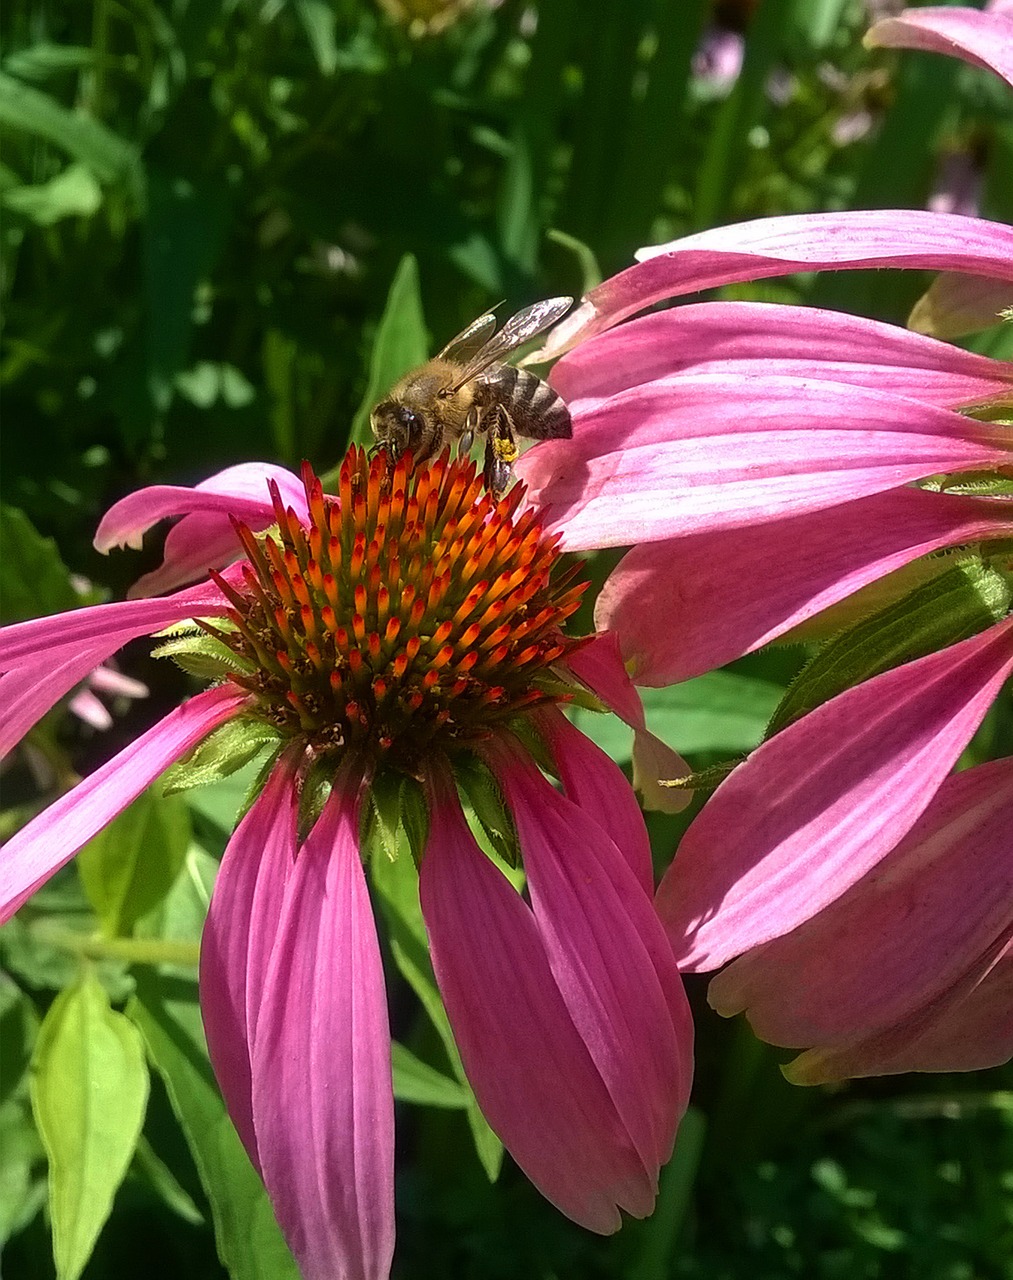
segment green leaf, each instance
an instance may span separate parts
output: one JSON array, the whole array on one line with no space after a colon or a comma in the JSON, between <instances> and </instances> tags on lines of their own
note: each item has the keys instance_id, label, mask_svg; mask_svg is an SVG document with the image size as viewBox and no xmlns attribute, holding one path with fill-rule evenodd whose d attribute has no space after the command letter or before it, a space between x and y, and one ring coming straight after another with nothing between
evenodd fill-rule
<instances>
[{"instance_id":1,"label":"green leaf","mask_svg":"<svg viewBox=\"0 0 1013 1280\"><path fill-rule=\"evenodd\" d=\"M16 508L4 506L0 508L0 544L4 548L0 560L0 598L3 621L7 623L69 610L77 606L78 598L71 584L70 575L59 554L54 541L39 534L24 513Z\"/></svg>"},{"instance_id":2,"label":"green leaf","mask_svg":"<svg viewBox=\"0 0 1013 1280\"><path fill-rule=\"evenodd\" d=\"M640 690L649 728L678 752L718 751L727 752L751 749L759 742L782 693L781 687L762 680L732 672L716 671L669 688Z\"/></svg>"},{"instance_id":3,"label":"green leaf","mask_svg":"<svg viewBox=\"0 0 1013 1280\"><path fill-rule=\"evenodd\" d=\"M195 991L190 985L146 971L139 974L136 994L126 1012L139 1028L152 1061L164 1081L170 1102L183 1130L210 1202L219 1256L234 1280L299 1280L299 1272L278 1227L263 1184L249 1160L224 1106L209 1063Z\"/></svg>"},{"instance_id":4,"label":"green leaf","mask_svg":"<svg viewBox=\"0 0 1013 1280\"><path fill-rule=\"evenodd\" d=\"M403 856L392 862L375 857L370 864L371 875L390 933L392 951L398 968L416 994L439 1035L454 1075L468 1094L467 1116L477 1154L491 1182L497 1179L502 1161L503 1145L489 1127L471 1092L431 965L418 893L418 879L412 860Z\"/></svg>"},{"instance_id":5,"label":"green leaf","mask_svg":"<svg viewBox=\"0 0 1013 1280\"><path fill-rule=\"evenodd\" d=\"M10 1100L0 1105L0 1150L4 1154L0 1164L0 1248L14 1235L26 1227L41 1209L46 1199L46 1183L42 1168L45 1153L32 1117L28 1098Z\"/></svg>"},{"instance_id":6,"label":"green leaf","mask_svg":"<svg viewBox=\"0 0 1013 1280\"><path fill-rule=\"evenodd\" d=\"M89 169L100 182L111 184L125 184L136 199L140 199L143 192L143 173L137 147L123 139L97 120L81 112L68 109L51 96L0 71L0 124L43 138L61 148Z\"/></svg>"},{"instance_id":7,"label":"green leaf","mask_svg":"<svg viewBox=\"0 0 1013 1280\"><path fill-rule=\"evenodd\" d=\"M334 6L326 0L295 0L295 9L302 24L319 70L325 76L331 75L338 66L339 56L336 34L337 15Z\"/></svg>"},{"instance_id":8,"label":"green leaf","mask_svg":"<svg viewBox=\"0 0 1013 1280\"><path fill-rule=\"evenodd\" d=\"M783 692L779 686L734 672L716 671L668 688L640 688L649 729L680 753L708 751L729 752L749 750L758 744ZM603 715L578 709L571 713L572 722L615 759L621 762L630 759L632 735L630 729L613 715Z\"/></svg>"},{"instance_id":9,"label":"green leaf","mask_svg":"<svg viewBox=\"0 0 1013 1280\"><path fill-rule=\"evenodd\" d=\"M152 1189L173 1213L192 1225L202 1225L205 1219L191 1197L179 1182L172 1171L156 1153L142 1133L135 1152L134 1171L149 1184Z\"/></svg>"},{"instance_id":10,"label":"green leaf","mask_svg":"<svg viewBox=\"0 0 1013 1280\"><path fill-rule=\"evenodd\" d=\"M152 786L78 853L77 865L89 900L98 916L104 933L111 937L130 936L137 920L155 907L168 893L181 869L191 838L190 824L185 804Z\"/></svg>"},{"instance_id":11,"label":"green leaf","mask_svg":"<svg viewBox=\"0 0 1013 1280\"><path fill-rule=\"evenodd\" d=\"M27 48L13 52L3 60L3 69L21 80L41 80L58 73L79 70L93 63L95 56L91 48L80 46L65 46L43 41Z\"/></svg>"},{"instance_id":12,"label":"green leaf","mask_svg":"<svg viewBox=\"0 0 1013 1280\"><path fill-rule=\"evenodd\" d=\"M50 226L64 218L72 216L90 216L98 210L102 201L101 187L92 172L83 164L73 164L43 184L16 186L5 191L0 202L5 207L42 226Z\"/></svg>"},{"instance_id":13,"label":"green leaf","mask_svg":"<svg viewBox=\"0 0 1013 1280\"><path fill-rule=\"evenodd\" d=\"M368 444L372 439L369 424L370 413L380 399L402 375L425 361L428 356L428 339L422 307L417 262L413 255L405 254L395 274L376 333L370 358L367 391L353 419L349 443Z\"/></svg>"},{"instance_id":14,"label":"green leaf","mask_svg":"<svg viewBox=\"0 0 1013 1280\"><path fill-rule=\"evenodd\" d=\"M395 1097L400 1100L417 1104L444 1108L463 1109L473 1102L470 1091L433 1068L412 1054L404 1045L394 1040L392 1048L393 1082Z\"/></svg>"},{"instance_id":15,"label":"green leaf","mask_svg":"<svg viewBox=\"0 0 1013 1280\"><path fill-rule=\"evenodd\" d=\"M248 718L237 718L222 725L207 736L182 760L173 765L165 774L165 788L168 795L208 785L229 777L246 768L269 746L276 746L280 740L277 731L265 722Z\"/></svg>"},{"instance_id":16,"label":"green leaf","mask_svg":"<svg viewBox=\"0 0 1013 1280\"><path fill-rule=\"evenodd\" d=\"M148 1076L140 1037L127 1018L111 1009L105 990L90 972L77 986L58 995L41 1026L33 1062L32 1104L49 1162L49 1204L53 1235L53 1253L59 1280L77 1280L87 1263L99 1233L110 1212L114 1195L130 1163L142 1127L148 1092Z\"/></svg>"},{"instance_id":17,"label":"green leaf","mask_svg":"<svg viewBox=\"0 0 1013 1280\"><path fill-rule=\"evenodd\" d=\"M170 407L177 378L186 368L194 325L195 297L198 286L215 264L224 238L228 216L228 188L220 179L195 181L162 168L152 168L149 174L149 199L142 235L144 296L146 309L146 377L149 400L157 413L163 413ZM139 424L138 431L147 429L146 424Z\"/></svg>"},{"instance_id":18,"label":"green leaf","mask_svg":"<svg viewBox=\"0 0 1013 1280\"><path fill-rule=\"evenodd\" d=\"M970 556L827 643L794 681L773 714L767 732L769 737L845 690L887 670L965 639L1004 617L1009 609L1013 589L1004 574Z\"/></svg>"}]
</instances>

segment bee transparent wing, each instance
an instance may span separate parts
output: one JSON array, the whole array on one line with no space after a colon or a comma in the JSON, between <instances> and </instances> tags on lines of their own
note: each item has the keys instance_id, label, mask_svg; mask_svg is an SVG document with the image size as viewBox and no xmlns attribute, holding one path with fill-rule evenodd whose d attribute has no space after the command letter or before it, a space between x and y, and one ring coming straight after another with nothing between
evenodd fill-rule
<instances>
[{"instance_id":1,"label":"bee transparent wing","mask_svg":"<svg viewBox=\"0 0 1013 1280\"><path fill-rule=\"evenodd\" d=\"M572 297L557 297L533 304L512 316L481 348L465 365L460 372L455 385L455 390L478 376L493 364L499 363L511 352L552 325L570 309L573 301Z\"/></svg>"},{"instance_id":2,"label":"bee transparent wing","mask_svg":"<svg viewBox=\"0 0 1013 1280\"><path fill-rule=\"evenodd\" d=\"M440 351L437 358L441 358L466 362L475 356L493 332L496 322L495 314L490 311L475 319Z\"/></svg>"}]
</instances>

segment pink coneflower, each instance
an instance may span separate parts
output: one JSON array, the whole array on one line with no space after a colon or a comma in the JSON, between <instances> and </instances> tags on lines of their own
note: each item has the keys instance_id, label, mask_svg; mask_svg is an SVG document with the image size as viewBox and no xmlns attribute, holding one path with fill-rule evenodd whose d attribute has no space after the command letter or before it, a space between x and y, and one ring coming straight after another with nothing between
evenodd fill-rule
<instances>
[{"instance_id":1,"label":"pink coneflower","mask_svg":"<svg viewBox=\"0 0 1013 1280\"><path fill-rule=\"evenodd\" d=\"M0 858L0 896L7 916L166 767L222 724L242 722L276 739L268 781L227 847L204 932L199 978L210 1055L236 1127L271 1196L280 1223L306 1277L384 1277L393 1249L393 1100L383 975L363 869L363 835L378 794L398 796L428 831L413 842L434 964L469 1078L484 1112L528 1176L563 1212L595 1232L615 1231L622 1211L647 1215L689 1093L692 1029L677 967L653 907L650 851L639 807L619 768L564 719L558 707L579 688L570 668L583 643L562 633L584 590L573 568L558 576L558 539L545 535L518 487L498 503L485 493L472 463L443 457L413 471L407 454L394 468L353 448L341 466L339 494L328 498L310 471L290 504L272 478L270 498L250 499L237 526L245 557L208 582L161 599L102 606L16 625L3 635L2 682L19 691L8 736L15 740L77 674L131 638L194 617L200 627L169 642L174 655L219 665L220 681L176 710L18 833ZM530 906L476 842L459 799L457 769L467 760L499 792L513 826L510 848L523 864ZM121 533L171 509L191 512L177 527L176 551L229 510L227 477L200 490L136 499L111 520ZM583 667L622 689L625 676L607 644ZM229 559L218 542L207 554Z\"/></svg>"}]
</instances>

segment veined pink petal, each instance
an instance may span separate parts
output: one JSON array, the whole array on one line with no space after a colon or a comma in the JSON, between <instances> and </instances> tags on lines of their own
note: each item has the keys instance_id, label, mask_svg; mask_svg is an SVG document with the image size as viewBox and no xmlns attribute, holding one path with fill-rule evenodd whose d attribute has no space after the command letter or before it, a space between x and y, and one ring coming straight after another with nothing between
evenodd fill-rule
<instances>
[{"instance_id":1,"label":"veined pink petal","mask_svg":"<svg viewBox=\"0 0 1013 1280\"><path fill-rule=\"evenodd\" d=\"M691 772L685 761L672 749L648 730L640 696L629 677L620 654L618 637L600 630L593 639L567 658L567 666L611 710L634 729L633 758L633 784L645 808L663 812L679 812L691 802L690 793L661 785L661 781L686 776Z\"/></svg>"},{"instance_id":2,"label":"veined pink petal","mask_svg":"<svg viewBox=\"0 0 1013 1280\"><path fill-rule=\"evenodd\" d=\"M39 720L66 694L88 675L107 654L106 644L64 647L55 652L42 650L34 662L0 675L0 757L10 751Z\"/></svg>"},{"instance_id":3,"label":"veined pink petal","mask_svg":"<svg viewBox=\"0 0 1013 1280\"><path fill-rule=\"evenodd\" d=\"M650 900L608 834L580 808L553 788L525 753L499 744L487 748L517 827L534 915L557 986L619 1113L649 1172L657 1170L670 1156L677 1124L687 1104L690 1079L689 1015L674 959Z\"/></svg>"},{"instance_id":4,"label":"veined pink petal","mask_svg":"<svg viewBox=\"0 0 1013 1280\"><path fill-rule=\"evenodd\" d=\"M896 17L880 20L867 32L864 42L867 47L893 47L919 49L956 57L977 66L993 71L1013 87L1013 13L1000 11L984 12L972 8L928 7L908 10Z\"/></svg>"},{"instance_id":5,"label":"veined pink petal","mask_svg":"<svg viewBox=\"0 0 1013 1280\"><path fill-rule=\"evenodd\" d=\"M997 324L1003 310L1013 304L1013 291L1008 282L957 273L940 273L917 302L908 317L908 328L919 333L941 338L955 339Z\"/></svg>"},{"instance_id":6,"label":"veined pink petal","mask_svg":"<svg viewBox=\"0 0 1013 1280\"><path fill-rule=\"evenodd\" d=\"M451 783L431 772L431 832L420 870L420 893L434 967L466 1071L483 1112L529 1179L561 1212L588 1229L607 1235L621 1226L619 1207L639 1218L652 1212L656 1191L656 1170L646 1171L559 994L532 911L478 847L465 822Z\"/></svg>"},{"instance_id":7,"label":"veined pink petal","mask_svg":"<svg viewBox=\"0 0 1013 1280\"><path fill-rule=\"evenodd\" d=\"M164 598L139 601L110 602L32 619L11 625L0 631L0 669L5 671L35 663L41 654L64 650L64 658L84 644L90 644L92 653L98 655L93 666L113 653L130 639L150 634L187 618L216 616L227 612L229 605L220 589L212 582L206 582Z\"/></svg>"},{"instance_id":8,"label":"veined pink petal","mask_svg":"<svg viewBox=\"0 0 1013 1280\"><path fill-rule=\"evenodd\" d=\"M768 218L707 230L669 243L642 249L637 256L642 260L589 292L580 305L552 329L542 349L528 357L529 362L551 359L656 302L727 284L816 270L882 267L958 271L1013 281L1013 228L973 217L916 210L873 210L801 214Z\"/></svg>"},{"instance_id":9,"label":"veined pink petal","mask_svg":"<svg viewBox=\"0 0 1013 1280\"><path fill-rule=\"evenodd\" d=\"M255 1167L261 1168L252 1112L252 1050L271 952L277 935L285 886L296 858L297 798L294 759L283 756L274 768L264 788L235 831L224 853L200 943L200 996L202 1015L212 1065L234 1124Z\"/></svg>"},{"instance_id":10,"label":"veined pink petal","mask_svg":"<svg viewBox=\"0 0 1013 1280\"><path fill-rule=\"evenodd\" d=\"M194 696L47 808L12 837L0 851L0 924L11 916L36 889L69 860L89 840L140 794L155 778L218 725L236 714L249 696L233 686L222 686Z\"/></svg>"},{"instance_id":11,"label":"veined pink petal","mask_svg":"<svg viewBox=\"0 0 1013 1280\"><path fill-rule=\"evenodd\" d=\"M889 1074L911 1071L961 1071L980 1070L1003 1064L1013 1056L1013 946L1011 942L988 971L966 995L938 1013L931 1023L902 1047L894 1047L889 1057L874 1061L866 1046L851 1050L852 1062L846 1064L831 1057L822 1065L839 1079L842 1066L855 1067L847 1074ZM861 1052L861 1061L854 1061Z\"/></svg>"},{"instance_id":12,"label":"veined pink petal","mask_svg":"<svg viewBox=\"0 0 1013 1280\"><path fill-rule=\"evenodd\" d=\"M1013 943L1008 942L984 971L910 1016L905 1022L864 1040L836 1047L810 1049L783 1068L791 1082L804 1085L834 1082L847 1078L915 1071L931 1072L980 1070L1007 1062L1013 1052Z\"/></svg>"},{"instance_id":13,"label":"veined pink petal","mask_svg":"<svg viewBox=\"0 0 1013 1280\"><path fill-rule=\"evenodd\" d=\"M575 419L574 440L544 442L523 457L517 468L528 486L528 500L539 508L547 531L558 531L567 550L628 544L748 525L836 505L937 473L1010 463L1013 435L1007 427L976 422L951 411L862 388L795 378L740 378L730 382L711 373L665 379L623 392Z\"/></svg>"},{"instance_id":14,"label":"veined pink petal","mask_svg":"<svg viewBox=\"0 0 1013 1280\"><path fill-rule=\"evenodd\" d=\"M566 795L598 824L609 836L628 862L637 880L648 895L653 895L654 885L650 842L643 816L633 790L619 766L593 742L571 724L558 708L550 707L539 716L539 725L552 752Z\"/></svg>"},{"instance_id":15,"label":"veined pink petal","mask_svg":"<svg viewBox=\"0 0 1013 1280\"><path fill-rule=\"evenodd\" d=\"M690 678L731 661L775 639L816 614L921 555L943 547L1013 535L1013 504L912 489L896 489L816 512L790 516L743 531L722 529L634 547L606 580L595 607L595 627L615 633L636 680L642 685L665 685ZM719 597L715 596L714 565L735 565L721 583Z\"/></svg>"},{"instance_id":16,"label":"veined pink petal","mask_svg":"<svg viewBox=\"0 0 1013 1280\"><path fill-rule=\"evenodd\" d=\"M1013 391L1013 364L978 355L893 325L838 312L802 306L731 301L688 304L638 318L577 347L554 365L550 380L574 412L581 413L591 406L583 404L683 371L723 373L729 378L748 373L810 377L862 386L951 408Z\"/></svg>"},{"instance_id":17,"label":"veined pink petal","mask_svg":"<svg viewBox=\"0 0 1013 1280\"><path fill-rule=\"evenodd\" d=\"M263 1177L280 1224L306 1280L387 1280L394 1246L393 1164L394 1140L390 1044L382 963L358 846L358 775L349 770L337 778L326 807L297 856L288 877L254 1035L252 1069L253 1118Z\"/></svg>"},{"instance_id":18,"label":"veined pink petal","mask_svg":"<svg viewBox=\"0 0 1013 1280\"><path fill-rule=\"evenodd\" d=\"M901 1021L953 987L986 955L998 935L1013 928L1013 758L978 766L947 778L919 819L900 843L843 895L792 932L746 953L711 981L709 1000L726 1017L745 1010L758 1037L777 1045L832 1047L851 1044Z\"/></svg>"},{"instance_id":19,"label":"veined pink petal","mask_svg":"<svg viewBox=\"0 0 1013 1280\"><path fill-rule=\"evenodd\" d=\"M712 970L755 946L792 931L843 894L900 841L924 811L1013 668L1013 621L1012 617L967 640L884 673L830 700L762 745L718 789L687 831L677 856L658 889L657 904L683 969Z\"/></svg>"}]
</instances>

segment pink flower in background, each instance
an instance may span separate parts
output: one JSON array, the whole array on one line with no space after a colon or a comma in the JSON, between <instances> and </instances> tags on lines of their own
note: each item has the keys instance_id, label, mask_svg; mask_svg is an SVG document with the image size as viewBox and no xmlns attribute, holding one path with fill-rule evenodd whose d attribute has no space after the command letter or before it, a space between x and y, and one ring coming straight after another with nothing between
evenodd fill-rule
<instances>
[{"instance_id":1,"label":"pink flower in background","mask_svg":"<svg viewBox=\"0 0 1013 1280\"><path fill-rule=\"evenodd\" d=\"M991 1009L995 982L1009 988L1008 948L1013 937L1013 850L1009 761L950 776L950 771L1013 671L1013 616L966 640L886 672L833 698L769 739L719 787L689 828L658 890L657 905L683 969L709 971L742 956L716 983L713 1000L722 1013L746 1008L759 1033L783 1044L816 1046L799 1070L799 1078L818 1079L886 1070L935 1069L932 1063L954 1060L949 1018L966 1034L977 1016L961 1003L974 997L974 1009ZM817 1016L815 991L830 973L855 987L834 1009ZM977 1045L964 1045L966 1059L1013 1050L1008 1021ZM885 953L885 967L861 1012L856 971L870 978ZM961 893L939 890L967 867L989 862L988 874L967 875ZM899 934L873 947L871 939L884 920L896 922ZM920 965L926 972L918 983L910 982L910 971ZM811 971L793 968L820 954Z\"/></svg>"},{"instance_id":2,"label":"pink flower in background","mask_svg":"<svg viewBox=\"0 0 1013 1280\"><path fill-rule=\"evenodd\" d=\"M678 971L653 905L650 848L636 798L618 767L568 722L554 704L578 686L568 662L642 729L642 710L611 644L566 639L561 630L584 590L571 571L552 581L559 550L531 512L519 513L521 487L497 503L485 492L472 464L443 458L412 472L407 454L394 469L353 449L342 466L338 498L326 498L308 470L302 492L267 468L259 501L245 469L236 503L245 522L279 529L261 539L239 524L244 557L219 576L164 598L98 606L8 627L0 651L10 745L60 696L126 641L192 617L221 649L221 683L185 703L12 837L0 857L0 897L5 918L166 768L224 722L244 717L274 730L278 749L268 782L228 843L201 943L201 1001L211 1058L236 1128L261 1175L304 1276L385 1277L393 1248L393 1098L383 976L360 850L360 821L372 789L386 779L418 780L429 818L419 886L436 970L469 1078L484 1112L528 1176L563 1212L594 1231L612 1232L621 1211L649 1214L690 1088L692 1027ZM118 505L103 524L103 541L126 540L172 510L185 512L159 574L162 583L186 580L201 537L220 564L231 557L219 538L235 474L224 473L198 490L148 490ZM474 841L458 797L453 764L466 754L496 777L516 830L531 906ZM563 787L556 790L512 731L525 725L540 738ZM323 810L301 845L297 836L300 801L320 800Z\"/></svg>"}]
</instances>

